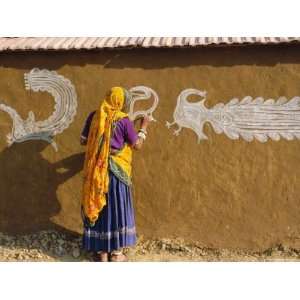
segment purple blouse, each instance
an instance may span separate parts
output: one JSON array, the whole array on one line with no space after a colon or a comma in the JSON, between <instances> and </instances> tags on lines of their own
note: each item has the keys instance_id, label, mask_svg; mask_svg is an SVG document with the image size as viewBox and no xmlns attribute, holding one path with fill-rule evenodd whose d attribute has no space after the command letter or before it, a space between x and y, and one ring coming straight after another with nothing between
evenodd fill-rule
<instances>
[{"instance_id":1,"label":"purple blouse","mask_svg":"<svg viewBox=\"0 0 300 300\"><path fill-rule=\"evenodd\" d=\"M137 134L134 127L133 122L129 120L130 119L126 117L116 122L115 125L111 139L111 148L116 149L120 149L124 146L124 142L130 145L134 145L138 138ZM81 135L81 137L87 139L93 117L96 111L92 111L89 115L85 122Z\"/></svg>"}]
</instances>

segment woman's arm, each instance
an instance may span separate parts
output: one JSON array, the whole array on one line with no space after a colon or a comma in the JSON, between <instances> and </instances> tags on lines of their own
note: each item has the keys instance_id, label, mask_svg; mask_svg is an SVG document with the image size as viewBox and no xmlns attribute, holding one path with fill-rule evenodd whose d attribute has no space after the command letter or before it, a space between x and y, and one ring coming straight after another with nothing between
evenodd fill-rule
<instances>
[{"instance_id":1,"label":"woman's arm","mask_svg":"<svg viewBox=\"0 0 300 300\"><path fill-rule=\"evenodd\" d=\"M147 130L150 120L151 119L147 116L146 116L142 118L141 122L141 126L138 132L138 138L133 146L134 149L136 150L140 150L142 148L143 144L146 139L147 134Z\"/></svg>"},{"instance_id":2,"label":"woman's arm","mask_svg":"<svg viewBox=\"0 0 300 300\"><path fill-rule=\"evenodd\" d=\"M151 119L146 116L133 122L128 118L124 119L124 129L125 139L126 143L130 145L133 149L137 150L141 149L142 146L146 138L148 125ZM140 122L140 128L137 133L136 129L135 128L134 123L138 122L139 120Z\"/></svg>"}]
</instances>

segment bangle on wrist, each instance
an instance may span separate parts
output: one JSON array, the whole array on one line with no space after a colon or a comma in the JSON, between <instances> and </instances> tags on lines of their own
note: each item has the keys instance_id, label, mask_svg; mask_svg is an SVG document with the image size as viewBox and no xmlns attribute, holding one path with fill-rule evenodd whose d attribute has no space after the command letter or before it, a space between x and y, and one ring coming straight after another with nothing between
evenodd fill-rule
<instances>
[{"instance_id":1,"label":"bangle on wrist","mask_svg":"<svg viewBox=\"0 0 300 300\"><path fill-rule=\"evenodd\" d=\"M141 132L145 134L146 136L147 132L145 129L141 128L137 131L140 132Z\"/></svg>"},{"instance_id":2,"label":"bangle on wrist","mask_svg":"<svg viewBox=\"0 0 300 300\"><path fill-rule=\"evenodd\" d=\"M138 137L144 139L142 140L146 140L146 134L143 132L139 131L138 133Z\"/></svg>"}]
</instances>

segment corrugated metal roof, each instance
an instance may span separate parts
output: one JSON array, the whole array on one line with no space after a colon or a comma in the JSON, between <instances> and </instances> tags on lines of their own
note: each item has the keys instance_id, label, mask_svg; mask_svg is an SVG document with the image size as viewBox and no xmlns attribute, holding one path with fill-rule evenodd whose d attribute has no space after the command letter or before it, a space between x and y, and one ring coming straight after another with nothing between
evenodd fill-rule
<instances>
[{"instance_id":1,"label":"corrugated metal roof","mask_svg":"<svg viewBox=\"0 0 300 300\"><path fill-rule=\"evenodd\" d=\"M199 46L228 45L253 44L276 44L285 43L300 42L300 37L13 37L15 38L8 37L4 38L0 38L0 51L34 50L59 50L82 49L124 48L143 47L141 48L158 47L195 47Z\"/></svg>"}]
</instances>

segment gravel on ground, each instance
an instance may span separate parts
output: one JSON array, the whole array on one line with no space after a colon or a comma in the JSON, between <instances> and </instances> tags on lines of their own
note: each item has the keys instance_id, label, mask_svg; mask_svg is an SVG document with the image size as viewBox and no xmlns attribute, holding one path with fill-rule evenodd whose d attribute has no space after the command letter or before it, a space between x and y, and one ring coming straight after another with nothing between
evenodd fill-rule
<instances>
[{"instance_id":1,"label":"gravel on ground","mask_svg":"<svg viewBox=\"0 0 300 300\"><path fill-rule=\"evenodd\" d=\"M238 249L217 249L202 247L196 243L188 243L181 239L164 239L150 240L139 237L137 244L134 248L128 248L124 250L130 261L134 262L153 261L161 262L184 261L191 261L195 262L200 261L300 261L300 249L289 248L281 244L272 247L263 251L254 251ZM5 262L19 261L62 262L93 262L93 257L92 253L88 253L81 248L82 237L79 235L75 236L71 236L65 233L52 230L47 230L32 234L14 236L0 233L0 261Z\"/></svg>"}]
</instances>

